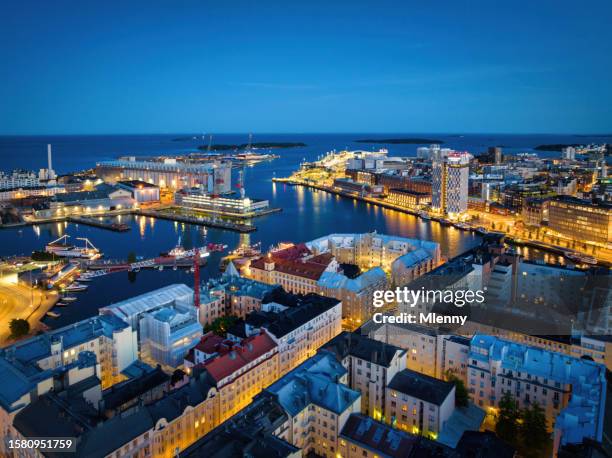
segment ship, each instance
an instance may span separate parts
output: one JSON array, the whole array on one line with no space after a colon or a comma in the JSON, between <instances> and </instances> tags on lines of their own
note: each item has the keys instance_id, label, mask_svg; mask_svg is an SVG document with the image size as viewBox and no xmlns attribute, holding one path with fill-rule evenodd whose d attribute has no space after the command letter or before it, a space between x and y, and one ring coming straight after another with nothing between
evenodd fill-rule
<instances>
[{"instance_id":1,"label":"ship","mask_svg":"<svg viewBox=\"0 0 612 458\"><path fill-rule=\"evenodd\" d=\"M63 302L72 302L77 300L77 297L73 296L65 296L61 298L62 303Z\"/></svg>"},{"instance_id":2,"label":"ship","mask_svg":"<svg viewBox=\"0 0 612 458\"><path fill-rule=\"evenodd\" d=\"M49 311L45 314L48 316L52 318L59 318L61 315L59 313L51 311Z\"/></svg>"},{"instance_id":3,"label":"ship","mask_svg":"<svg viewBox=\"0 0 612 458\"><path fill-rule=\"evenodd\" d=\"M182 264L180 265L192 264L197 251L199 255L199 264L203 266L206 262L206 258L210 255L210 251L206 246L187 250L181 245L181 237L179 237L177 245L173 249L168 252L162 252L159 257L155 259L155 264L161 266L165 265Z\"/></svg>"},{"instance_id":4,"label":"ship","mask_svg":"<svg viewBox=\"0 0 612 458\"><path fill-rule=\"evenodd\" d=\"M45 252L61 257L86 259L91 260L95 260L100 258L103 254L86 238L77 238L77 240L81 240L85 242L83 247L77 247L76 245L68 243L69 235L65 234L59 238L47 244L45 248Z\"/></svg>"}]
</instances>

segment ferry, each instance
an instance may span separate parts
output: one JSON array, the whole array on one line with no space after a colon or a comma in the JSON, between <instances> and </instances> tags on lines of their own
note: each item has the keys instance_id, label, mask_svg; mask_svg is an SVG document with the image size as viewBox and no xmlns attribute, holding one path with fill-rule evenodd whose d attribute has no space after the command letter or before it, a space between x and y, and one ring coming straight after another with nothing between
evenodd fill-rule
<instances>
[{"instance_id":1,"label":"ferry","mask_svg":"<svg viewBox=\"0 0 612 458\"><path fill-rule=\"evenodd\" d=\"M49 311L45 314L48 316L52 318L59 318L61 315L59 313L51 311Z\"/></svg>"},{"instance_id":2,"label":"ferry","mask_svg":"<svg viewBox=\"0 0 612 458\"><path fill-rule=\"evenodd\" d=\"M103 254L86 238L77 238L77 240L81 240L85 242L83 247L78 247L67 242L69 235L66 234L61 237L47 244L44 250L48 253L56 255L60 257L77 258L92 260L99 259Z\"/></svg>"}]
</instances>

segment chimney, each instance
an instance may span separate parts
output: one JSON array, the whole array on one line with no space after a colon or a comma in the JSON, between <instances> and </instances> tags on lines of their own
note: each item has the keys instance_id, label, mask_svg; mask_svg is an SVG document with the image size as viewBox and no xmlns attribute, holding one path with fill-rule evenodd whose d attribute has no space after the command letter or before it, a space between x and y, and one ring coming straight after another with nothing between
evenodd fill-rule
<instances>
[{"instance_id":1,"label":"chimney","mask_svg":"<svg viewBox=\"0 0 612 458\"><path fill-rule=\"evenodd\" d=\"M51 170L52 170L52 156L51 145L49 144L47 145L48 159L48 169Z\"/></svg>"}]
</instances>

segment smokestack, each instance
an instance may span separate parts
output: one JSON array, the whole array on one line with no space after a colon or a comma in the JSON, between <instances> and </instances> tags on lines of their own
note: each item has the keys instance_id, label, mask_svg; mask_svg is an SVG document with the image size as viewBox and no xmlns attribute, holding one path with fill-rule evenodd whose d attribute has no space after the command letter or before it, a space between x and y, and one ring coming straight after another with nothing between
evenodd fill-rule
<instances>
[{"instance_id":1,"label":"smokestack","mask_svg":"<svg viewBox=\"0 0 612 458\"><path fill-rule=\"evenodd\" d=\"M49 173L51 173L52 167L52 159L51 144L49 144L47 145L48 155L48 169Z\"/></svg>"}]
</instances>

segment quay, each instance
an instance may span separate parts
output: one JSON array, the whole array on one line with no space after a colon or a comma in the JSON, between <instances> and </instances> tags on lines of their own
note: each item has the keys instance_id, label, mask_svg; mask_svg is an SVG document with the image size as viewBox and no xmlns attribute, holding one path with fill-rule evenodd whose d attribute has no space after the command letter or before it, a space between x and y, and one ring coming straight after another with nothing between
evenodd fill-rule
<instances>
[{"instance_id":1,"label":"quay","mask_svg":"<svg viewBox=\"0 0 612 458\"><path fill-rule=\"evenodd\" d=\"M410 214L422 219L422 216L416 211L398 206L375 199L364 197L359 195L337 190L331 187L325 186L294 180L290 178L278 178L274 177L273 182L291 185L292 186L301 186L360 201L384 208L394 210L406 214ZM519 246L525 246L536 249L559 255L564 256L567 249L544 242L533 240L523 238L504 233L504 241L510 245ZM597 261L599 266L612 267L612 262L597 256ZM469 229L464 229L454 226L458 230L472 231ZM437 218L431 216L431 221L435 221L439 222Z\"/></svg>"},{"instance_id":2,"label":"quay","mask_svg":"<svg viewBox=\"0 0 612 458\"><path fill-rule=\"evenodd\" d=\"M125 232L130 230L130 226L122 223L101 221L94 218L87 217L73 216L67 217L67 221L70 222L87 225L95 227L114 231L119 232Z\"/></svg>"},{"instance_id":3,"label":"quay","mask_svg":"<svg viewBox=\"0 0 612 458\"><path fill-rule=\"evenodd\" d=\"M230 230L242 233L249 233L257 230L256 226L240 223L217 219L183 215L155 210L144 210L140 209L133 213L137 215L186 223L222 229Z\"/></svg>"}]
</instances>

